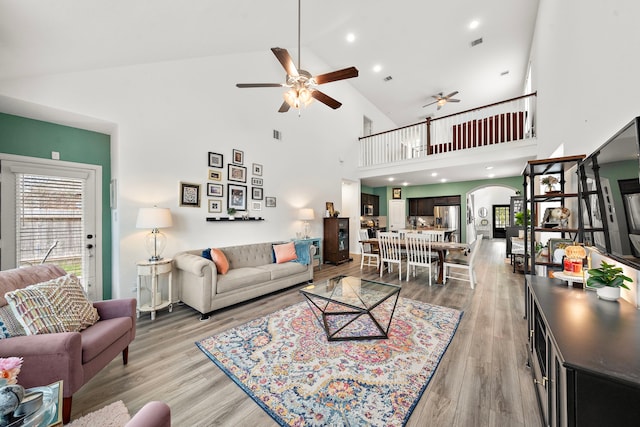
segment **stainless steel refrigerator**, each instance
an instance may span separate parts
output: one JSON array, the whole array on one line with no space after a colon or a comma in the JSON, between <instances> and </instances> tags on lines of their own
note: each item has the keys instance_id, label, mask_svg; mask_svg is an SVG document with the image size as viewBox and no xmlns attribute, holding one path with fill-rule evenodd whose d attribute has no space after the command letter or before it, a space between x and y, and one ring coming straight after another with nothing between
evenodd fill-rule
<instances>
[{"instance_id":1,"label":"stainless steel refrigerator","mask_svg":"<svg viewBox=\"0 0 640 427\"><path fill-rule=\"evenodd\" d=\"M460 214L460 206L434 206L434 226L439 227L455 229L452 233L450 239L451 241L460 242L461 219Z\"/></svg>"}]
</instances>

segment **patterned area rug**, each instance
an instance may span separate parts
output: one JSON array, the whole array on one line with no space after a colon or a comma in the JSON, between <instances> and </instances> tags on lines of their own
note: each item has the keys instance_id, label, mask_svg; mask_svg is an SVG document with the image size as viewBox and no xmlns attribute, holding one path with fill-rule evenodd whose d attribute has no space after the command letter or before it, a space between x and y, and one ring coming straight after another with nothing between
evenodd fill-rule
<instances>
[{"instance_id":1,"label":"patterned area rug","mask_svg":"<svg viewBox=\"0 0 640 427\"><path fill-rule=\"evenodd\" d=\"M200 341L195 344L275 420L282 426L401 426L405 425L436 369L456 330L462 315L460 311L403 298L399 298L387 340L329 342L316 317L305 301Z\"/></svg>"}]
</instances>

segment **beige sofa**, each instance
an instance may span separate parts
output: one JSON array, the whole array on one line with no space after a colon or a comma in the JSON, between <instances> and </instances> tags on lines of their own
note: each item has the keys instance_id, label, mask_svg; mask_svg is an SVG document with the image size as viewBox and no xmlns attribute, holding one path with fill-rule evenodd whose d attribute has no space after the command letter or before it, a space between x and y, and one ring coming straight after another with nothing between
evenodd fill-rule
<instances>
[{"instance_id":1,"label":"beige sofa","mask_svg":"<svg viewBox=\"0 0 640 427\"><path fill-rule=\"evenodd\" d=\"M309 245L309 265L296 262L275 263L272 247L275 243L257 243L244 245L219 248L225 255L229 263L229 271L225 274L219 274L214 262L202 256L204 248L177 253L174 257L174 278L181 301L200 312L202 321L207 318L209 312L245 301L298 284L313 282L313 259L316 249L313 245Z\"/></svg>"}]
</instances>

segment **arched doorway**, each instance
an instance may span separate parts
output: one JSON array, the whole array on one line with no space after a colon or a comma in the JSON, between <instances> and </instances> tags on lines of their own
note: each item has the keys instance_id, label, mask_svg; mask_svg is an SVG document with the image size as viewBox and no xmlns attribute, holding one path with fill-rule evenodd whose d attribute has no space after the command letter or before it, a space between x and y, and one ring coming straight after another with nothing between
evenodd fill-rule
<instances>
[{"instance_id":1,"label":"arched doorway","mask_svg":"<svg viewBox=\"0 0 640 427\"><path fill-rule=\"evenodd\" d=\"M503 233L504 227L509 225L508 220L510 217L508 210L510 203L511 197L516 196L517 188L505 185L484 185L471 189L466 195L468 214L472 220L467 223L467 236L472 236L472 238L466 240L470 241L478 234L483 234L483 238L506 238ZM494 227L498 227L499 232L497 234ZM504 217L506 214L506 222Z\"/></svg>"}]
</instances>

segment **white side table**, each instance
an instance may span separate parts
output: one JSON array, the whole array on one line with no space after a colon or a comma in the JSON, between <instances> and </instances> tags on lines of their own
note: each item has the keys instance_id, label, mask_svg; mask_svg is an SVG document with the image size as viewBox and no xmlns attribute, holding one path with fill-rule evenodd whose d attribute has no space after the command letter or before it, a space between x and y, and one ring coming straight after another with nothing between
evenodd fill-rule
<instances>
[{"instance_id":1,"label":"white side table","mask_svg":"<svg viewBox=\"0 0 640 427\"><path fill-rule=\"evenodd\" d=\"M156 311L169 306L169 312L172 312L173 304L172 273L172 258L164 258L158 261L152 261L146 260L137 262L137 317L139 317L141 312L151 312L151 320L155 320ZM150 302L143 304L141 300L141 290L143 282L142 277L149 277L151 282L149 290L151 294ZM167 275L168 282L167 289L168 299L162 299L162 290L158 288L158 280L160 275Z\"/></svg>"}]
</instances>

